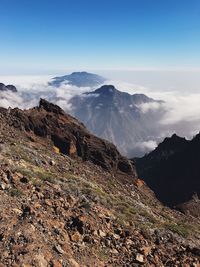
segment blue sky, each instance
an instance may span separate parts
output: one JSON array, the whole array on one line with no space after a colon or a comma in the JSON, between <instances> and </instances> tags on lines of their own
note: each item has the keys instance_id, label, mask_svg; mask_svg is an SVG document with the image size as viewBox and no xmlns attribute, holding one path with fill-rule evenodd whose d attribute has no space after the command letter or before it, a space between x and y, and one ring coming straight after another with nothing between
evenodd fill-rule
<instances>
[{"instance_id":1,"label":"blue sky","mask_svg":"<svg viewBox=\"0 0 200 267\"><path fill-rule=\"evenodd\" d=\"M172 70L176 69L187 70L200 69L200 0L89 0L33 0L0 0L0 32L1 36L0 47L0 74L51 73L69 69L79 70L88 69L94 70L99 69L151 69Z\"/></svg>"}]
</instances>

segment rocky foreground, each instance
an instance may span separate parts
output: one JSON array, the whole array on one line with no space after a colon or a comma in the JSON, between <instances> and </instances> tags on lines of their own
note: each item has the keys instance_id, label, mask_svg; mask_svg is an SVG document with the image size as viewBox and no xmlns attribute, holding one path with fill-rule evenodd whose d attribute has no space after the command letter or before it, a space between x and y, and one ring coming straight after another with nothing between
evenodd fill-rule
<instances>
[{"instance_id":1,"label":"rocky foreground","mask_svg":"<svg viewBox=\"0 0 200 267\"><path fill-rule=\"evenodd\" d=\"M90 134L85 127L72 117L65 114L60 108L41 99L39 107L25 111L0 109L0 206L1 210L0 219L0 266L17 266L28 267L33 266L46 267L50 266L59 267L63 266L78 267L95 266L99 267L118 266L200 266L200 222L190 215L186 215L163 206L155 197L151 190L137 177L134 164L121 156L113 145Z\"/></svg>"}]
</instances>

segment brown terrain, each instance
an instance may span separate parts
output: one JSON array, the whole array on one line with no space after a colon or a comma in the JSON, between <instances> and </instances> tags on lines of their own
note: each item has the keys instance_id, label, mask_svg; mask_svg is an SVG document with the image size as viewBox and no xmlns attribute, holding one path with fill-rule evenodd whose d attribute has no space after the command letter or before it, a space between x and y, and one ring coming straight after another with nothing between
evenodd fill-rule
<instances>
[{"instance_id":1,"label":"brown terrain","mask_svg":"<svg viewBox=\"0 0 200 267\"><path fill-rule=\"evenodd\" d=\"M84 126L74 118L64 113L62 109L42 99L39 106L29 110L7 109L0 108L0 205L1 209L0 220L0 266L23 267L37 266L42 267L64 267L159 266L173 266L196 267L200 266L200 224L197 218L163 206L142 180L138 179L133 162L121 156L115 146L90 134Z\"/></svg>"}]
</instances>

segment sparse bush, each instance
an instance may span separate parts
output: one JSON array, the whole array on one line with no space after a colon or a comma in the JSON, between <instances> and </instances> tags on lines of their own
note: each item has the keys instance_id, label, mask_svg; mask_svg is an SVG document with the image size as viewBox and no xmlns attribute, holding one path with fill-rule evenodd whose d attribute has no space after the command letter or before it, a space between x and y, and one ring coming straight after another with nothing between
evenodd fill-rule
<instances>
[{"instance_id":1,"label":"sparse bush","mask_svg":"<svg viewBox=\"0 0 200 267\"><path fill-rule=\"evenodd\" d=\"M55 182L54 175L52 173L48 172L38 172L35 174L39 177L38 178L44 181L49 181L47 182L54 183Z\"/></svg>"},{"instance_id":2,"label":"sparse bush","mask_svg":"<svg viewBox=\"0 0 200 267\"><path fill-rule=\"evenodd\" d=\"M103 248L98 251L98 256L101 261L106 261L108 259L109 255L108 250L105 248Z\"/></svg>"},{"instance_id":3,"label":"sparse bush","mask_svg":"<svg viewBox=\"0 0 200 267\"><path fill-rule=\"evenodd\" d=\"M17 167L14 171L19 173L28 178L32 178L34 175L33 171L31 171L31 170L24 167Z\"/></svg>"},{"instance_id":4,"label":"sparse bush","mask_svg":"<svg viewBox=\"0 0 200 267\"><path fill-rule=\"evenodd\" d=\"M35 186L41 186L42 183L41 180L35 178L33 179L32 180L32 184Z\"/></svg>"},{"instance_id":5,"label":"sparse bush","mask_svg":"<svg viewBox=\"0 0 200 267\"><path fill-rule=\"evenodd\" d=\"M146 218L149 222L153 224L157 222L156 218L151 214L145 210L143 210L139 212L140 215Z\"/></svg>"},{"instance_id":6,"label":"sparse bush","mask_svg":"<svg viewBox=\"0 0 200 267\"><path fill-rule=\"evenodd\" d=\"M10 195L13 197L18 197L22 195L23 194L21 190L17 188L11 188L9 191Z\"/></svg>"},{"instance_id":7,"label":"sparse bush","mask_svg":"<svg viewBox=\"0 0 200 267\"><path fill-rule=\"evenodd\" d=\"M184 237L188 237L189 233L190 235L191 230L189 226L189 225L182 224L166 223L165 225L167 229L168 229L173 232L178 234Z\"/></svg>"}]
</instances>

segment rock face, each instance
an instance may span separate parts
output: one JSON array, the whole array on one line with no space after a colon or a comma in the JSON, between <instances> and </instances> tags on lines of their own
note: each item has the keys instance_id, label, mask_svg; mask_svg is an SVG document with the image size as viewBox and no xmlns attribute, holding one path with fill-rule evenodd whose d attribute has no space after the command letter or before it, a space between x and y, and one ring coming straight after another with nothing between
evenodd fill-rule
<instances>
[{"instance_id":1,"label":"rock face","mask_svg":"<svg viewBox=\"0 0 200 267\"><path fill-rule=\"evenodd\" d=\"M159 111L155 112L151 111L145 113L140 110L140 105L151 103L160 103L160 101L156 101L142 94L136 94L132 95L118 90L112 85L105 85L92 92L86 93L80 96L75 96L70 102L72 106L72 115L76 117L85 124L88 129L93 133L98 136L106 139L113 143L117 146L121 153L129 157L134 156L142 155L146 152L136 144L146 141L152 140L156 135L155 133L157 130L155 123L160 115Z\"/></svg>"},{"instance_id":2,"label":"rock face","mask_svg":"<svg viewBox=\"0 0 200 267\"><path fill-rule=\"evenodd\" d=\"M155 193L158 198L164 203L172 207L175 206L180 205L182 210L187 210L191 213L200 216L200 208L198 199L200 196L200 166L199 162L200 156L200 133L198 135L190 141L189 141L174 134L171 138L167 138L152 152L140 159L136 160L137 169L139 177L145 181ZM192 196L196 196L195 200Z\"/></svg>"},{"instance_id":3,"label":"rock face","mask_svg":"<svg viewBox=\"0 0 200 267\"><path fill-rule=\"evenodd\" d=\"M51 82L50 81L50 85L58 87L59 86L64 83L72 85L79 87L93 87L98 86L102 84L106 81L106 79L96 74L94 74L86 72L73 72L72 74L58 77L53 78Z\"/></svg>"},{"instance_id":4,"label":"rock face","mask_svg":"<svg viewBox=\"0 0 200 267\"><path fill-rule=\"evenodd\" d=\"M17 91L16 87L13 85L6 85L2 83L0 83L0 91L10 91L16 93Z\"/></svg>"},{"instance_id":5,"label":"rock face","mask_svg":"<svg viewBox=\"0 0 200 267\"><path fill-rule=\"evenodd\" d=\"M18 109L14 109L10 111L10 120L14 126L26 131L31 132L38 136L50 139L59 150L62 153L73 157L77 156L82 158L85 161L90 161L102 167L107 170L114 172L118 171L132 175L135 177L135 168L132 162L120 155L115 146L114 145L91 134L87 130L83 124L71 116L66 114L61 108L43 99L41 99L38 107L28 110L23 111Z\"/></svg>"}]
</instances>

